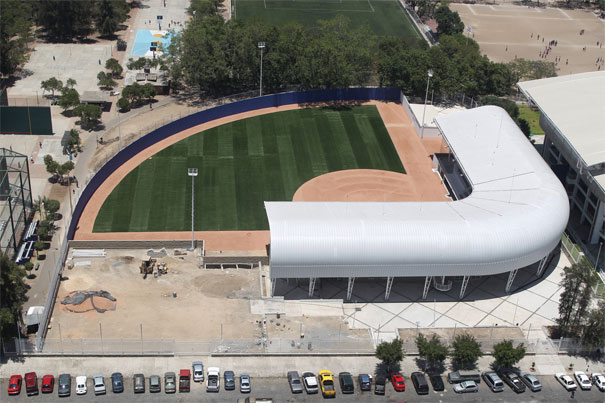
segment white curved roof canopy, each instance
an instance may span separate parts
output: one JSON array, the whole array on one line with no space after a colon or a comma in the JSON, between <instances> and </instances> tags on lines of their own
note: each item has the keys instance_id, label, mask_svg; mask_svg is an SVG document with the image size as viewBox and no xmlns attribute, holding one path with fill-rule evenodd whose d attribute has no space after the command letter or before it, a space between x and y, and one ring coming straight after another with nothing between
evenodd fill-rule
<instances>
[{"instance_id":1,"label":"white curved roof canopy","mask_svg":"<svg viewBox=\"0 0 605 403\"><path fill-rule=\"evenodd\" d=\"M466 199L448 202L265 202L270 227L271 245L271 278L342 277L379 277L488 275L506 272L532 264L548 255L559 242L568 220L569 207L567 194L558 179L504 110L494 106L487 106L437 118L437 124L474 189Z\"/></svg>"}]
</instances>

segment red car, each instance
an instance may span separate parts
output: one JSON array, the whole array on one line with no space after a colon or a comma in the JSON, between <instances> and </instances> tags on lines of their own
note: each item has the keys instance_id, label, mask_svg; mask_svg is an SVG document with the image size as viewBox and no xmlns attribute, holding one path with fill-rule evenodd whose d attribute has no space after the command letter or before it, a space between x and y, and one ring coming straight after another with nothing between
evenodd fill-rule
<instances>
[{"instance_id":1,"label":"red car","mask_svg":"<svg viewBox=\"0 0 605 403\"><path fill-rule=\"evenodd\" d=\"M18 395L20 392L22 384L22 379L21 375L12 375L9 381L8 392L9 395Z\"/></svg>"},{"instance_id":2,"label":"red car","mask_svg":"<svg viewBox=\"0 0 605 403\"><path fill-rule=\"evenodd\" d=\"M35 372L30 372L25 374L24 378L25 378L26 391L28 396L37 395L39 392L38 385L37 376Z\"/></svg>"},{"instance_id":3,"label":"red car","mask_svg":"<svg viewBox=\"0 0 605 403\"><path fill-rule=\"evenodd\" d=\"M44 375L42 379L42 385L41 387L42 393L52 393L54 388L54 384L55 380L53 375Z\"/></svg>"},{"instance_id":4,"label":"red car","mask_svg":"<svg viewBox=\"0 0 605 403\"><path fill-rule=\"evenodd\" d=\"M391 373L390 375L390 379L396 391L405 391L405 382L403 377L402 374L397 372L398 373Z\"/></svg>"}]
</instances>

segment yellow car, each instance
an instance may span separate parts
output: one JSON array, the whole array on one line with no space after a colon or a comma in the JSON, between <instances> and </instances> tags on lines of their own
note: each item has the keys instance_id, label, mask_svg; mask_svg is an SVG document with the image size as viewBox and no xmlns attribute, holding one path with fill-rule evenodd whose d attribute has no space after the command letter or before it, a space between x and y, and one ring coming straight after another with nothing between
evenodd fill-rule
<instances>
[{"instance_id":1,"label":"yellow car","mask_svg":"<svg viewBox=\"0 0 605 403\"><path fill-rule=\"evenodd\" d=\"M327 370L320 371L318 376L321 388L322 394L325 397L335 397L335 387L332 373Z\"/></svg>"}]
</instances>

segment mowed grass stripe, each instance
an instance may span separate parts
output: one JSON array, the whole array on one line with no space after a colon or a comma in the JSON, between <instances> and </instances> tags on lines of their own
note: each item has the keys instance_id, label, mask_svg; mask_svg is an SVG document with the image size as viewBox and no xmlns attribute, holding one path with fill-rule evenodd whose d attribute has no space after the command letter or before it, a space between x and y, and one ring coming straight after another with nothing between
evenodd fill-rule
<instances>
[{"instance_id":1,"label":"mowed grass stripe","mask_svg":"<svg viewBox=\"0 0 605 403\"><path fill-rule=\"evenodd\" d=\"M191 203L191 179L187 174L187 168L198 168L199 173L195 180L195 230L258 230L269 229L263 201L289 201L300 186L312 178L330 172L346 169L381 169L404 173L404 169L375 106L358 106L348 108L310 108L264 115L220 126L192 136L163 150L137 167L116 187L103 204L94 226L94 232L137 231L190 231Z\"/></svg>"}]
</instances>

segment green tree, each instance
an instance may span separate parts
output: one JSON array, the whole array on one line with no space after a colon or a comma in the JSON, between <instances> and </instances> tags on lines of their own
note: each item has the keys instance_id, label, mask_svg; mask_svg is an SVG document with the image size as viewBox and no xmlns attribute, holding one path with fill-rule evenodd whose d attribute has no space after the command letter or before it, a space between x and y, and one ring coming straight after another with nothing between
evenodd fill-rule
<instances>
[{"instance_id":1,"label":"green tree","mask_svg":"<svg viewBox=\"0 0 605 403\"><path fill-rule=\"evenodd\" d=\"M43 95L45 91L49 91L52 93L52 97L54 97L55 91L61 91L63 88L63 82L54 77L52 77L48 79L41 82L41 87L43 90Z\"/></svg>"},{"instance_id":2,"label":"green tree","mask_svg":"<svg viewBox=\"0 0 605 403\"><path fill-rule=\"evenodd\" d=\"M503 341L494 345L493 350L494 348L493 355L496 364L502 367L509 368L513 367L516 364L524 357L526 353L526 349L523 343L522 343L516 347L513 346L512 340L503 340Z\"/></svg>"},{"instance_id":3,"label":"green tree","mask_svg":"<svg viewBox=\"0 0 605 403\"><path fill-rule=\"evenodd\" d=\"M587 318L582 335L582 345L590 351L596 348L601 347L605 344L605 300L600 300L596 308L590 311Z\"/></svg>"},{"instance_id":4,"label":"green tree","mask_svg":"<svg viewBox=\"0 0 605 403\"><path fill-rule=\"evenodd\" d=\"M14 73L20 65L24 64L28 57L28 43L30 39L31 23L29 16L31 12L30 3L16 0L4 0L0 2L0 75L10 75Z\"/></svg>"},{"instance_id":5,"label":"green tree","mask_svg":"<svg viewBox=\"0 0 605 403\"><path fill-rule=\"evenodd\" d=\"M193 16L195 18L203 18L204 16L215 15L224 7L223 4L224 0L192 0L189 7L187 11L189 15Z\"/></svg>"},{"instance_id":6,"label":"green tree","mask_svg":"<svg viewBox=\"0 0 605 403\"><path fill-rule=\"evenodd\" d=\"M71 78L70 78L66 80L65 88L68 89L72 89L77 85L77 81L75 79Z\"/></svg>"},{"instance_id":7,"label":"green tree","mask_svg":"<svg viewBox=\"0 0 605 403\"><path fill-rule=\"evenodd\" d=\"M419 353L420 357L424 358L427 364L431 367L436 363L443 364L449 353L447 347L441 341L437 335L433 334L429 340L421 333L416 337L416 343Z\"/></svg>"},{"instance_id":8,"label":"green tree","mask_svg":"<svg viewBox=\"0 0 605 403\"><path fill-rule=\"evenodd\" d=\"M21 268L6 255L0 251L0 288L2 291L0 294L0 336L9 336L8 331L11 328L20 320L23 304L25 300L26 286L24 281L25 273Z\"/></svg>"},{"instance_id":9,"label":"green tree","mask_svg":"<svg viewBox=\"0 0 605 403\"><path fill-rule=\"evenodd\" d=\"M157 92L154 86L150 83L147 83L142 86L141 91L141 97L146 99L149 103L153 99L154 99L157 94Z\"/></svg>"},{"instance_id":10,"label":"green tree","mask_svg":"<svg viewBox=\"0 0 605 403\"><path fill-rule=\"evenodd\" d=\"M58 105L62 107L65 110L75 107L80 104L79 93L74 89L65 90L58 100Z\"/></svg>"},{"instance_id":11,"label":"green tree","mask_svg":"<svg viewBox=\"0 0 605 403\"><path fill-rule=\"evenodd\" d=\"M58 172L59 166L58 162L54 161L54 160L51 155L47 154L49 155L45 155L43 159L47 172L55 177L58 176Z\"/></svg>"},{"instance_id":12,"label":"green tree","mask_svg":"<svg viewBox=\"0 0 605 403\"><path fill-rule=\"evenodd\" d=\"M386 366L388 371L392 367L397 366L404 359L405 355L403 348L403 342L400 338L396 338L390 342L382 342L376 347L375 356Z\"/></svg>"},{"instance_id":13,"label":"green tree","mask_svg":"<svg viewBox=\"0 0 605 403\"><path fill-rule=\"evenodd\" d=\"M580 259L579 263L575 263L570 267L563 268L563 278L559 284L563 289L559 301L559 317L556 321L563 336L569 336L576 337L580 335L584 319L587 316L593 294L593 288L596 283L592 268L586 259Z\"/></svg>"},{"instance_id":14,"label":"green tree","mask_svg":"<svg viewBox=\"0 0 605 403\"><path fill-rule=\"evenodd\" d=\"M38 239L34 244L34 248L36 251L37 252L36 255L39 256L41 251L44 250L45 246L45 243L40 239Z\"/></svg>"},{"instance_id":15,"label":"green tree","mask_svg":"<svg viewBox=\"0 0 605 403\"><path fill-rule=\"evenodd\" d=\"M70 137L67 144L70 151L70 153L80 150L81 140L79 132L77 129L71 129L69 133Z\"/></svg>"},{"instance_id":16,"label":"green tree","mask_svg":"<svg viewBox=\"0 0 605 403\"><path fill-rule=\"evenodd\" d=\"M481 349L481 345L471 334L462 334L456 336L452 346L451 356L452 360L457 366L464 367L474 367L478 359L483 356Z\"/></svg>"},{"instance_id":17,"label":"green tree","mask_svg":"<svg viewBox=\"0 0 605 403\"><path fill-rule=\"evenodd\" d=\"M139 57L139 58L135 60L131 58L129 60L127 64L127 68L130 70L141 70L152 62L147 59L147 58L143 57Z\"/></svg>"},{"instance_id":18,"label":"green tree","mask_svg":"<svg viewBox=\"0 0 605 403\"><path fill-rule=\"evenodd\" d=\"M69 184L70 178L69 180L70 173L75 167L74 163L72 161L68 161L60 165L58 172L63 182L67 181ZM64 178L67 177L67 179Z\"/></svg>"},{"instance_id":19,"label":"green tree","mask_svg":"<svg viewBox=\"0 0 605 403\"><path fill-rule=\"evenodd\" d=\"M519 109L516 103L507 99L502 98L494 96L485 96L480 99L480 105L484 106L485 105L495 105L500 107L506 110L506 111L512 119L517 119L519 115Z\"/></svg>"},{"instance_id":20,"label":"green tree","mask_svg":"<svg viewBox=\"0 0 605 403\"><path fill-rule=\"evenodd\" d=\"M118 100L118 106L122 112L126 111L128 110L130 106L130 102L126 98L122 97Z\"/></svg>"},{"instance_id":21,"label":"green tree","mask_svg":"<svg viewBox=\"0 0 605 403\"><path fill-rule=\"evenodd\" d=\"M81 117L81 124L83 128L93 127L98 124L100 118L102 114L102 109L97 105L86 104L84 105L82 104L73 109L73 115Z\"/></svg>"},{"instance_id":22,"label":"green tree","mask_svg":"<svg viewBox=\"0 0 605 403\"><path fill-rule=\"evenodd\" d=\"M129 10L129 6L125 0L101 0L96 2L96 11L94 21L98 32L103 36L108 37L113 36L118 29L121 22L125 21Z\"/></svg>"},{"instance_id":23,"label":"green tree","mask_svg":"<svg viewBox=\"0 0 605 403\"><path fill-rule=\"evenodd\" d=\"M44 228L40 227L37 232L39 239L43 241L48 241L50 238L50 236L48 228Z\"/></svg>"},{"instance_id":24,"label":"green tree","mask_svg":"<svg viewBox=\"0 0 605 403\"><path fill-rule=\"evenodd\" d=\"M31 271L32 271L34 267L33 263L32 263L28 261L23 266L24 270L28 273L27 276L29 278L31 278ZM34 248L35 250L35 247Z\"/></svg>"},{"instance_id":25,"label":"green tree","mask_svg":"<svg viewBox=\"0 0 605 403\"><path fill-rule=\"evenodd\" d=\"M53 222L56 218L56 214L60 208L60 203L58 200L52 199L45 199L44 203L45 215L48 218Z\"/></svg>"},{"instance_id":26,"label":"green tree","mask_svg":"<svg viewBox=\"0 0 605 403\"><path fill-rule=\"evenodd\" d=\"M114 58L111 58L107 60L105 64L105 68L111 71L112 76L117 78L121 76L123 69L118 60Z\"/></svg>"},{"instance_id":27,"label":"green tree","mask_svg":"<svg viewBox=\"0 0 605 403\"><path fill-rule=\"evenodd\" d=\"M66 1L44 0L38 0L36 3L36 21L52 40L70 40L77 37L81 38L86 37L93 32L92 18L95 9L93 0Z\"/></svg>"},{"instance_id":28,"label":"green tree","mask_svg":"<svg viewBox=\"0 0 605 403\"><path fill-rule=\"evenodd\" d=\"M435 11L435 19L438 24L437 33L440 35L444 34L449 35L462 33L464 29L464 24L461 20L459 14L450 10L445 0Z\"/></svg>"},{"instance_id":29,"label":"green tree","mask_svg":"<svg viewBox=\"0 0 605 403\"><path fill-rule=\"evenodd\" d=\"M116 85L117 87L117 83L112 77L112 75L102 71L97 74L98 83L97 85L102 88L110 89L115 87Z\"/></svg>"}]
</instances>

